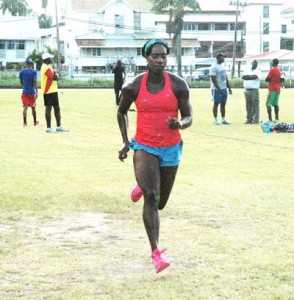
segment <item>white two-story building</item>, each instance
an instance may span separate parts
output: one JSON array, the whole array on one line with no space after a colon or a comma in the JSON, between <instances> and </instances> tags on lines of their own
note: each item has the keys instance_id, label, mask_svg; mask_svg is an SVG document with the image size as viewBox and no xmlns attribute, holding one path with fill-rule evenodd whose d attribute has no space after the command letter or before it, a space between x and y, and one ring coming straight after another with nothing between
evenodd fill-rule
<instances>
[{"instance_id":1,"label":"white two-story building","mask_svg":"<svg viewBox=\"0 0 294 300\"><path fill-rule=\"evenodd\" d=\"M0 17L0 61L21 62L34 49L45 51L45 45L57 49L57 31L59 35L59 48L65 58L64 68L69 70L71 74L89 72L109 73L116 60L121 59L129 72L138 72L146 68L146 61L141 54L141 48L148 39L156 37L165 38L171 46L173 34L170 34L169 13L156 14L151 11L152 5L150 1L142 0L59 0L58 26L48 30L39 30L36 17L14 17L20 20L6 24L5 17ZM287 0L240 0L237 8L237 0L218 0L213 1L199 0L201 11L197 12L187 10L184 16L184 22L182 34L182 64L183 72L199 67L211 65L215 60L216 53L221 51L227 55L226 64L227 70L231 69L234 50L236 59L256 54L284 49L293 50L293 43L294 37L291 28L294 22L293 9L282 6ZM172 52L168 60L168 69L176 71L176 59ZM21 20L26 20L26 24L21 24Z\"/></svg>"}]
</instances>

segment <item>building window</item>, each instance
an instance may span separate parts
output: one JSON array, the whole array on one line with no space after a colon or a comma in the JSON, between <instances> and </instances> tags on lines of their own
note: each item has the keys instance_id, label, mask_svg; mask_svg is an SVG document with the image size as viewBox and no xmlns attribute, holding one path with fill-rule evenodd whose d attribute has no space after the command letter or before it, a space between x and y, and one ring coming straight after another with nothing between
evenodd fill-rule
<instances>
[{"instance_id":1,"label":"building window","mask_svg":"<svg viewBox=\"0 0 294 300\"><path fill-rule=\"evenodd\" d=\"M20 50L24 50L25 48L25 42L22 40L18 40L16 43L16 49Z\"/></svg>"},{"instance_id":2,"label":"building window","mask_svg":"<svg viewBox=\"0 0 294 300\"><path fill-rule=\"evenodd\" d=\"M183 28L183 30L188 31L196 31L197 29L197 24L195 23L184 23Z\"/></svg>"},{"instance_id":3,"label":"building window","mask_svg":"<svg viewBox=\"0 0 294 300\"><path fill-rule=\"evenodd\" d=\"M263 53L268 52L269 52L269 42L263 42Z\"/></svg>"},{"instance_id":4,"label":"building window","mask_svg":"<svg viewBox=\"0 0 294 300\"><path fill-rule=\"evenodd\" d=\"M210 26L211 28L210 24L206 23L199 23L198 26L198 30L201 31L206 31L210 30Z\"/></svg>"},{"instance_id":5,"label":"building window","mask_svg":"<svg viewBox=\"0 0 294 300\"><path fill-rule=\"evenodd\" d=\"M9 40L7 45L7 49L11 49L9 50L14 49L14 41Z\"/></svg>"},{"instance_id":6,"label":"building window","mask_svg":"<svg viewBox=\"0 0 294 300\"><path fill-rule=\"evenodd\" d=\"M198 23L198 30L201 31L205 31L210 30L210 24L206 23Z\"/></svg>"},{"instance_id":7,"label":"building window","mask_svg":"<svg viewBox=\"0 0 294 300\"><path fill-rule=\"evenodd\" d=\"M116 33L121 33L123 32L124 22L124 17L121 15L115 15L115 27Z\"/></svg>"},{"instance_id":8,"label":"building window","mask_svg":"<svg viewBox=\"0 0 294 300\"><path fill-rule=\"evenodd\" d=\"M101 48L93 48L92 51L92 56L101 56Z\"/></svg>"},{"instance_id":9,"label":"building window","mask_svg":"<svg viewBox=\"0 0 294 300\"><path fill-rule=\"evenodd\" d=\"M137 12L134 12L134 29L137 30L141 30L141 13Z\"/></svg>"},{"instance_id":10,"label":"building window","mask_svg":"<svg viewBox=\"0 0 294 300\"><path fill-rule=\"evenodd\" d=\"M5 41L1 40L0 41L0 49L5 49Z\"/></svg>"},{"instance_id":11,"label":"building window","mask_svg":"<svg viewBox=\"0 0 294 300\"><path fill-rule=\"evenodd\" d=\"M269 6L263 6L263 18L269 18Z\"/></svg>"},{"instance_id":12,"label":"building window","mask_svg":"<svg viewBox=\"0 0 294 300\"><path fill-rule=\"evenodd\" d=\"M124 53L123 48L121 48L117 47L116 49L115 47L115 55L118 56L123 56Z\"/></svg>"},{"instance_id":13,"label":"building window","mask_svg":"<svg viewBox=\"0 0 294 300\"><path fill-rule=\"evenodd\" d=\"M293 51L293 45L292 40L290 40L282 39L280 44L280 48L283 49L284 49L288 50Z\"/></svg>"},{"instance_id":14,"label":"building window","mask_svg":"<svg viewBox=\"0 0 294 300\"><path fill-rule=\"evenodd\" d=\"M137 56L141 56L142 54L141 48L137 48Z\"/></svg>"},{"instance_id":15,"label":"building window","mask_svg":"<svg viewBox=\"0 0 294 300\"><path fill-rule=\"evenodd\" d=\"M101 48L85 48L84 53L85 51L85 56L88 57L92 57L101 56Z\"/></svg>"},{"instance_id":16,"label":"building window","mask_svg":"<svg viewBox=\"0 0 294 300\"><path fill-rule=\"evenodd\" d=\"M237 30L244 30L245 28L245 27L244 23L237 23ZM230 30L235 30L235 23L231 23L229 24L230 26Z\"/></svg>"},{"instance_id":17,"label":"building window","mask_svg":"<svg viewBox=\"0 0 294 300\"><path fill-rule=\"evenodd\" d=\"M263 34L269 34L269 23L263 23Z\"/></svg>"},{"instance_id":18,"label":"building window","mask_svg":"<svg viewBox=\"0 0 294 300\"><path fill-rule=\"evenodd\" d=\"M222 31L227 30L228 30L228 24L226 23L216 23L214 24L215 26L215 30L224 30Z\"/></svg>"},{"instance_id":19,"label":"building window","mask_svg":"<svg viewBox=\"0 0 294 300\"><path fill-rule=\"evenodd\" d=\"M281 29L281 33L287 33L287 25L282 25Z\"/></svg>"}]
</instances>

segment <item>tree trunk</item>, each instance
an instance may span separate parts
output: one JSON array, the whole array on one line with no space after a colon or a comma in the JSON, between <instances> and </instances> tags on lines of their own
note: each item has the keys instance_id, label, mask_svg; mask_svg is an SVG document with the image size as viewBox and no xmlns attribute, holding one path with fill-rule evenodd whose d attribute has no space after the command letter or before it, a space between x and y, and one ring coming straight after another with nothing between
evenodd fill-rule
<instances>
[{"instance_id":1,"label":"tree trunk","mask_svg":"<svg viewBox=\"0 0 294 300\"><path fill-rule=\"evenodd\" d=\"M181 38L181 32L178 33L176 40L176 56L177 68L177 72L178 76L182 77L182 50L181 43L182 45Z\"/></svg>"}]
</instances>

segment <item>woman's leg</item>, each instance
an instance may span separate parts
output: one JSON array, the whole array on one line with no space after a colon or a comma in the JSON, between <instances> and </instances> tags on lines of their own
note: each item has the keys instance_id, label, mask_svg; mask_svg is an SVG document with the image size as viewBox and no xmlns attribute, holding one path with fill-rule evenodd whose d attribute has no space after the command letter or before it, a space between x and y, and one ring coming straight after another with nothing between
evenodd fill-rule
<instances>
[{"instance_id":1,"label":"woman's leg","mask_svg":"<svg viewBox=\"0 0 294 300\"><path fill-rule=\"evenodd\" d=\"M159 220L158 207L160 199L160 168L159 161L157 157L142 150L137 150L134 154L134 168L136 179L138 184L142 190L144 198L143 215L143 220L152 251L157 250L159 235Z\"/></svg>"},{"instance_id":2,"label":"woman's leg","mask_svg":"<svg viewBox=\"0 0 294 300\"><path fill-rule=\"evenodd\" d=\"M158 207L159 210L162 210L165 206L168 200L173 187L178 168L178 166L174 166L172 167L161 167L161 171L160 194L160 201Z\"/></svg>"}]
</instances>

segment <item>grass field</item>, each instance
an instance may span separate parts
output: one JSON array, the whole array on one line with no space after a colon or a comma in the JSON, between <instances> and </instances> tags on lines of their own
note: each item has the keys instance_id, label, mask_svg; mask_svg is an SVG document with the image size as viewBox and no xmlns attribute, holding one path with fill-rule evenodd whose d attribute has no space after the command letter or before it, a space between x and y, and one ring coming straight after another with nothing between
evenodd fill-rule
<instances>
[{"instance_id":1,"label":"grass field","mask_svg":"<svg viewBox=\"0 0 294 300\"><path fill-rule=\"evenodd\" d=\"M150 258L150 251L142 221L142 201L136 204L129 201L129 192L134 182L132 155L122 164L116 155L122 143L117 124L113 90L59 90L63 126L70 128L70 133L45 134L44 107L40 98L37 109L40 126L34 128L30 110L28 116L29 128L22 128L22 109L20 99L20 90L0 90L0 143L1 151L0 174L1 181L0 198L0 299L228 299L294 300L294 199L293 171L294 161L294 134L264 134L259 125L244 125L246 115L243 91L235 89L227 104L227 119L232 122L232 126L213 126L212 107L209 90L205 89L190 90L195 119L193 126L182 133L184 141L184 153L174 188L166 209L161 212L161 231L160 246L169 248L167 254L172 266L156 276ZM280 121L294 122L294 93L292 89L286 89L281 92L280 103ZM266 90L261 90L261 119L266 120L265 100ZM130 112L130 137L134 132L135 112Z\"/></svg>"}]
</instances>

